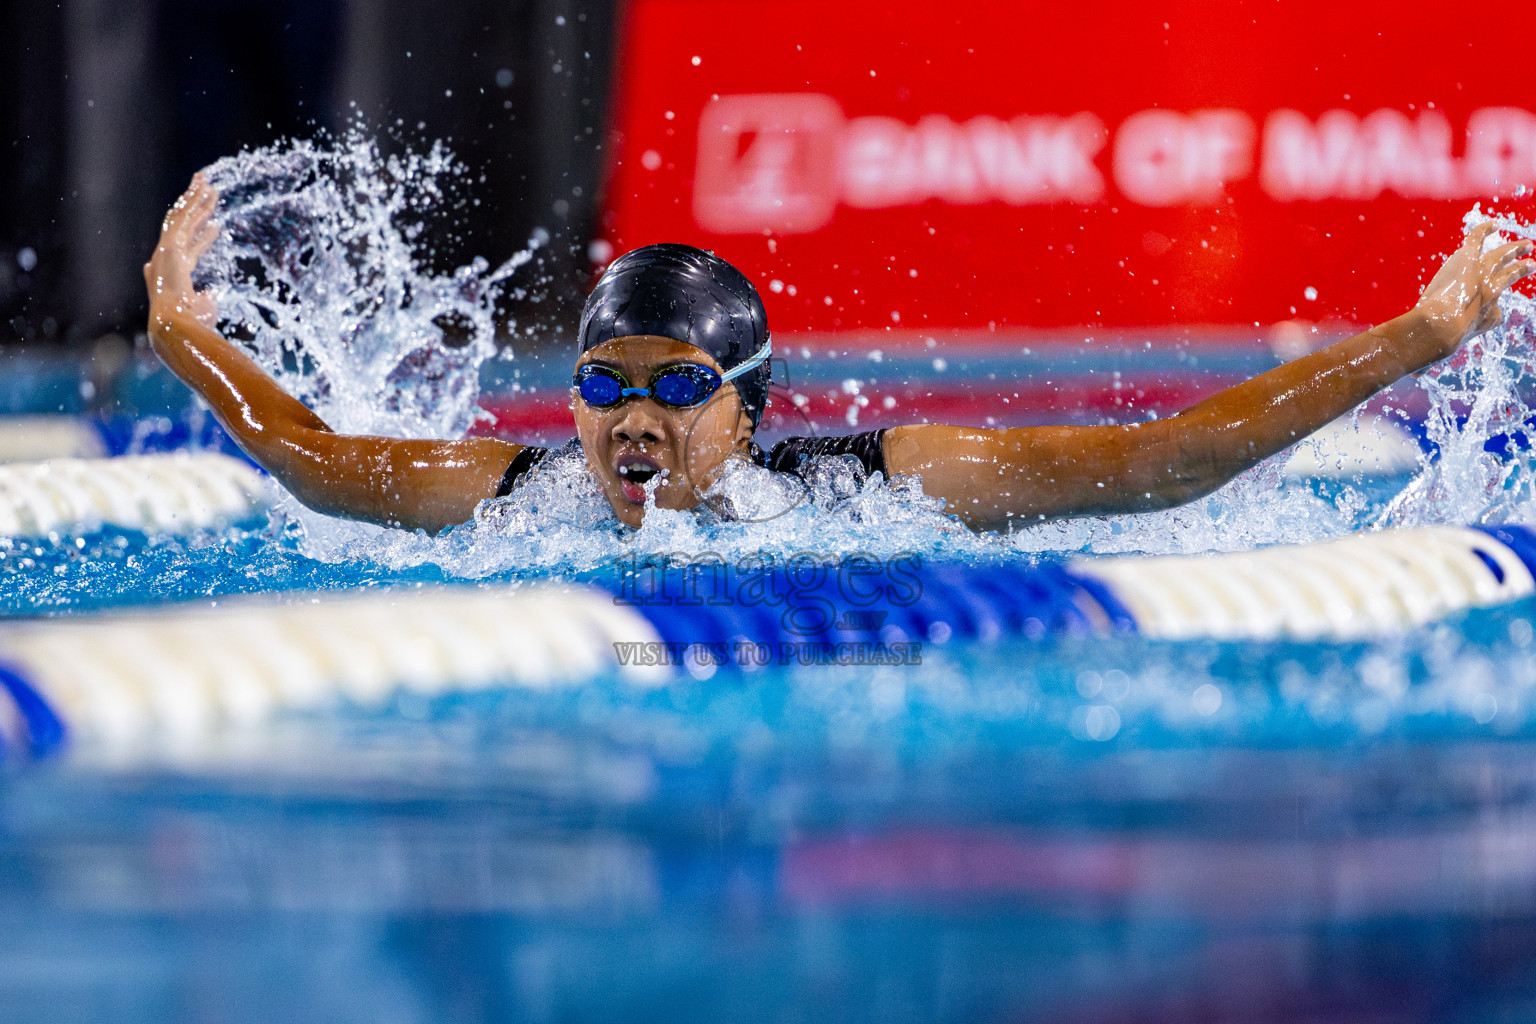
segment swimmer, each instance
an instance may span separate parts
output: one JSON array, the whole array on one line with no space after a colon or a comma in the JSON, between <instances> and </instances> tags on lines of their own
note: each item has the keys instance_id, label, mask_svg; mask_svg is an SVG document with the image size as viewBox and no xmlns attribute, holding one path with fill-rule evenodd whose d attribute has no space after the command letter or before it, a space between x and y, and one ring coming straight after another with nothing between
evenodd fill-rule
<instances>
[{"instance_id":1,"label":"swimmer","mask_svg":"<svg viewBox=\"0 0 1536 1024\"><path fill-rule=\"evenodd\" d=\"M1199 498L1350 410L1396 380L1450 356L1464 340L1500 325L1499 294L1536 268L1526 239L1483 251L1491 223L1473 228L1406 314L1229 388L1168 419L1113 426L1054 426L992 429L927 424L899 426L841 438L789 438L766 453L752 441L767 399L771 345L764 308L753 285L725 260L686 245L650 245L618 257L598 282L584 307L571 395L578 436L560 452L583 459L620 521L640 525L650 491L658 509L690 509L700 505L728 459L747 459L781 472L801 473L808 462L831 455L852 455L871 473L915 477L955 515L976 529L997 529L1055 518L1158 510ZM150 300L149 337L164 364L204 399L233 439L304 504L322 513L431 533L471 519L480 502L511 492L551 451L498 439L418 440L337 434L217 331L217 303L192 285L193 267L218 236L215 189L198 176L170 210L145 274Z\"/></svg>"}]
</instances>

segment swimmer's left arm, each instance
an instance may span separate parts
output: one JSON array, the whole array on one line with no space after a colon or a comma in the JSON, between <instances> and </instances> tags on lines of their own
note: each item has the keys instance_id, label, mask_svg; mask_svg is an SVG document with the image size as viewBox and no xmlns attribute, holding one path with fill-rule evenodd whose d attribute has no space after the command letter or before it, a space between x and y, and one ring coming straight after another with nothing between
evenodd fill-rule
<instances>
[{"instance_id":1,"label":"swimmer's left arm","mask_svg":"<svg viewBox=\"0 0 1536 1024\"><path fill-rule=\"evenodd\" d=\"M320 417L286 392L248 355L219 333L217 304L211 294L195 289L191 272L217 236L216 192L199 176L166 216L159 243L144 271L150 302L148 331L154 351L175 374L207 402L215 417L240 447L307 506L323 513L391 526L435 532L470 519L479 502L497 494L506 469L523 449L520 445L492 437L454 440L410 439L336 434Z\"/></svg>"},{"instance_id":2,"label":"swimmer's left arm","mask_svg":"<svg viewBox=\"0 0 1536 1024\"><path fill-rule=\"evenodd\" d=\"M926 493L945 498L950 511L979 529L1068 516L1150 511L1196 500L1338 417L1402 377L1449 356L1463 340L1500 324L1498 297L1511 283L1536 270L1530 241L1515 242L1482 252L1491 223L1474 228L1429 284L1415 307L1404 315L1221 392L1167 420L1113 426L988 429L932 425L905 426L888 430L883 445L889 472L921 476Z\"/></svg>"}]
</instances>

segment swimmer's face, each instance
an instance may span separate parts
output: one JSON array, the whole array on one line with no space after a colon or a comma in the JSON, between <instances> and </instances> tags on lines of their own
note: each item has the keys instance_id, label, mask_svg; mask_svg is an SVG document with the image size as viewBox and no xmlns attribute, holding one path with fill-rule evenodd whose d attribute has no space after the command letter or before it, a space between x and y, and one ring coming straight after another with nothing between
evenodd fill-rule
<instances>
[{"instance_id":1,"label":"swimmer's face","mask_svg":"<svg viewBox=\"0 0 1536 1024\"><path fill-rule=\"evenodd\" d=\"M638 527L643 515L647 483L659 477L655 500L658 508L686 510L698 505L701 495L715 482L722 464L732 452L744 450L752 434L752 424L735 387L726 382L701 406L679 409L665 407L650 397L629 396L607 410L589 405L572 389L572 404L579 437L588 462L605 496L623 523ZM624 376L632 387L648 387L655 372L672 364L697 363L722 373L719 363L700 349L672 339L652 336L631 336L610 340L582 354L576 368L592 363L614 369Z\"/></svg>"}]
</instances>

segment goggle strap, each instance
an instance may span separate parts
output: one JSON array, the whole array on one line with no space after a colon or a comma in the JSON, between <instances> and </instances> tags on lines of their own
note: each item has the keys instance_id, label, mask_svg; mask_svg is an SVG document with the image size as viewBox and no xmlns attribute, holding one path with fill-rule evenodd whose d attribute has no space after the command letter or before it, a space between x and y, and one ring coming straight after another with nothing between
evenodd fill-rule
<instances>
[{"instance_id":1,"label":"goggle strap","mask_svg":"<svg viewBox=\"0 0 1536 1024\"><path fill-rule=\"evenodd\" d=\"M728 382L750 371L765 362L772 355L772 343L771 336L765 340L765 345L745 361L721 375L722 383Z\"/></svg>"}]
</instances>

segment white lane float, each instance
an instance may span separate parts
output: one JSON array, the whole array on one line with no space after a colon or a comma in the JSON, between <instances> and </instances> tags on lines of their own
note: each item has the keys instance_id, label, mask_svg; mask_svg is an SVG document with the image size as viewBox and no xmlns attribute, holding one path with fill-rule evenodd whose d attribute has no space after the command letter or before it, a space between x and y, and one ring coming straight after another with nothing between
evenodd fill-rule
<instances>
[{"instance_id":1,"label":"white lane float","mask_svg":"<svg viewBox=\"0 0 1536 1024\"><path fill-rule=\"evenodd\" d=\"M671 679L668 668L618 665L613 644L658 641L647 619L614 603L611 594L591 588L539 584L516 588L443 587L240 597L198 607L176 606L75 618L15 621L0 627L0 661L11 677L0 689L20 683L38 695L67 730L71 747L110 760L192 760L216 752L221 738L259 725L277 713L342 706L379 707L405 692L430 697L498 685L546 688L615 674L639 685ZM9 733L10 746L28 746L23 716L0 714L0 734Z\"/></svg>"},{"instance_id":2,"label":"white lane float","mask_svg":"<svg viewBox=\"0 0 1536 1024\"><path fill-rule=\"evenodd\" d=\"M88 417L70 415L7 415L0 418L0 463L23 461L38 461L55 458L102 458L110 454L101 432Z\"/></svg>"},{"instance_id":3,"label":"white lane float","mask_svg":"<svg viewBox=\"0 0 1536 1024\"><path fill-rule=\"evenodd\" d=\"M1270 639L1279 638L1352 640L1406 630L1459 611L1508 603L1536 593L1536 579L1518 553L1484 531L1445 526L1360 533L1327 542L1230 553L1170 556L1117 556L1074 560L1071 572L1101 582L1131 615L1140 634L1160 638Z\"/></svg>"},{"instance_id":4,"label":"white lane float","mask_svg":"<svg viewBox=\"0 0 1536 1024\"><path fill-rule=\"evenodd\" d=\"M44 461L0 464L0 536L29 537L60 533L78 533L105 526L149 532L180 533L249 517L258 513L270 500L269 480L244 461L223 454L178 452L99 459L53 458Z\"/></svg>"}]
</instances>

